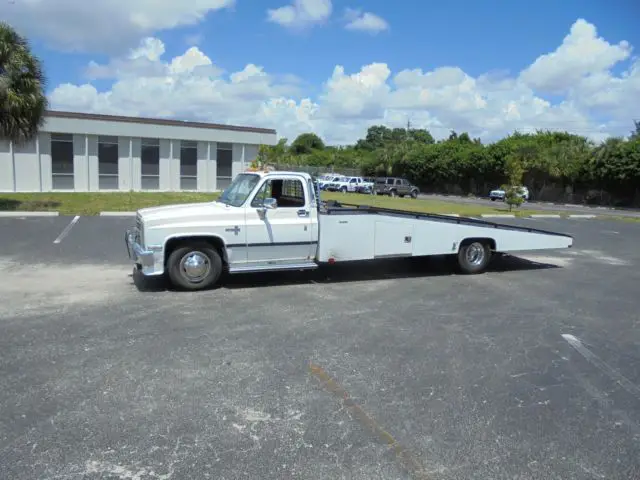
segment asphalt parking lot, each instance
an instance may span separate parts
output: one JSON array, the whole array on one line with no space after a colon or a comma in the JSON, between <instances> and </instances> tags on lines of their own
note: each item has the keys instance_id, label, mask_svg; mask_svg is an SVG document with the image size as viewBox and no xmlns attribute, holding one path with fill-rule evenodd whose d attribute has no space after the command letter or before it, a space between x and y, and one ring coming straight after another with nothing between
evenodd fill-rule
<instances>
[{"instance_id":1,"label":"asphalt parking lot","mask_svg":"<svg viewBox=\"0 0 640 480\"><path fill-rule=\"evenodd\" d=\"M0 479L365 479L640 479L640 224L592 219L525 219L504 221L574 234L574 249L501 259L483 276L454 275L445 262L390 262L325 269L316 272L233 276L221 289L194 293L173 292L160 285L144 286L133 277L122 234L133 218L81 217L60 240L72 217L0 219Z\"/></svg>"}]
</instances>

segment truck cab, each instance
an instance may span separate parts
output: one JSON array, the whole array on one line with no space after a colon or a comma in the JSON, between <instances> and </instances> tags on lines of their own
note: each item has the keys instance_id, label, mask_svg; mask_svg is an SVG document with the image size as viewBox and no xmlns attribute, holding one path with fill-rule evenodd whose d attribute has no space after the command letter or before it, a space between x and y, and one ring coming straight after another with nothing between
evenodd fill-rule
<instances>
[{"instance_id":1,"label":"truck cab","mask_svg":"<svg viewBox=\"0 0 640 480\"><path fill-rule=\"evenodd\" d=\"M238 175L218 199L210 202L143 208L138 211L135 228L126 232L127 247L135 263L144 275L160 275L167 273L173 283L188 289L195 289L204 284L214 283L224 269L231 272L313 268L318 242L318 212L315 186L310 174L298 172L278 172L248 171Z\"/></svg>"}]
</instances>

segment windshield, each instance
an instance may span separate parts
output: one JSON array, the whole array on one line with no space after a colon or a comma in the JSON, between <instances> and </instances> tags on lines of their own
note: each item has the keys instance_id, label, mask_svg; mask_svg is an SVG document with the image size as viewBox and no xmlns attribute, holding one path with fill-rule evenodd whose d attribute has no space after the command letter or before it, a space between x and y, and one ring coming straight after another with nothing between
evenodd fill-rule
<instances>
[{"instance_id":1,"label":"windshield","mask_svg":"<svg viewBox=\"0 0 640 480\"><path fill-rule=\"evenodd\" d=\"M239 174L227 188L221 194L217 201L226 205L235 206L237 207L242 205L253 190L260 179L260 176L255 174Z\"/></svg>"}]
</instances>

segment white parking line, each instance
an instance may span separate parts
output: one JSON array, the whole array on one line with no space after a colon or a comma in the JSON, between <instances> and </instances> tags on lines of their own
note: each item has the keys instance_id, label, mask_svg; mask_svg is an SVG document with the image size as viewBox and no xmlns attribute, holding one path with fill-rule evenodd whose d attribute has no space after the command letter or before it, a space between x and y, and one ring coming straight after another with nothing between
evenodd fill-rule
<instances>
[{"instance_id":1,"label":"white parking line","mask_svg":"<svg viewBox=\"0 0 640 480\"><path fill-rule=\"evenodd\" d=\"M102 211L104 212L100 212L99 216L116 217L125 217L136 216L136 212L118 211L114 212L110 211Z\"/></svg>"},{"instance_id":2,"label":"white parking line","mask_svg":"<svg viewBox=\"0 0 640 480\"><path fill-rule=\"evenodd\" d=\"M60 212L54 211L4 211L0 213L0 217L45 217L58 216Z\"/></svg>"},{"instance_id":3,"label":"white parking line","mask_svg":"<svg viewBox=\"0 0 640 480\"><path fill-rule=\"evenodd\" d=\"M563 338L587 360L621 386L629 393L640 399L640 387L639 387L610 366L584 346L581 340L570 334L562 334Z\"/></svg>"},{"instance_id":4,"label":"white parking line","mask_svg":"<svg viewBox=\"0 0 640 480\"><path fill-rule=\"evenodd\" d=\"M79 221L80 217L81 216L75 216L71 221L60 234L54 241L53 243L55 244L59 244L69 233L75 224Z\"/></svg>"}]
</instances>

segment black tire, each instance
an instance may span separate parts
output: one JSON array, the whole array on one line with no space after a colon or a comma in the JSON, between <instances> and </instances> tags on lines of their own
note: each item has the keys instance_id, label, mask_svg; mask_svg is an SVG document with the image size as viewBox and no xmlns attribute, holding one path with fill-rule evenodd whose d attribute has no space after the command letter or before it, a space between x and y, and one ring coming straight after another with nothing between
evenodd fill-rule
<instances>
[{"instance_id":1,"label":"black tire","mask_svg":"<svg viewBox=\"0 0 640 480\"><path fill-rule=\"evenodd\" d=\"M390 197L396 197L397 195L397 194L396 190L391 190L389 194Z\"/></svg>"},{"instance_id":2,"label":"black tire","mask_svg":"<svg viewBox=\"0 0 640 480\"><path fill-rule=\"evenodd\" d=\"M195 290L202 290L211 287L217 282L221 275L223 267L222 260L218 251L209 244L205 242L195 242L180 246L171 252L167 261L167 270L170 281L175 286L181 289L194 291ZM202 275L190 278L183 268L183 263L188 259L190 255L197 255L208 265Z\"/></svg>"},{"instance_id":3,"label":"black tire","mask_svg":"<svg viewBox=\"0 0 640 480\"><path fill-rule=\"evenodd\" d=\"M340 191L343 193L346 193L347 191L347 187L343 187L345 186L341 187Z\"/></svg>"},{"instance_id":4,"label":"black tire","mask_svg":"<svg viewBox=\"0 0 640 480\"><path fill-rule=\"evenodd\" d=\"M496 199L492 197L491 200L491 201L495 201Z\"/></svg>"},{"instance_id":5,"label":"black tire","mask_svg":"<svg viewBox=\"0 0 640 480\"><path fill-rule=\"evenodd\" d=\"M411 198L413 199L417 199L418 197L418 192L415 190L414 189L411 193Z\"/></svg>"},{"instance_id":6,"label":"black tire","mask_svg":"<svg viewBox=\"0 0 640 480\"><path fill-rule=\"evenodd\" d=\"M460 248L457 256L458 266L462 273L469 274L474 274L482 272L489 265L491 258L491 250L488 243L477 240L463 244Z\"/></svg>"}]
</instances>

